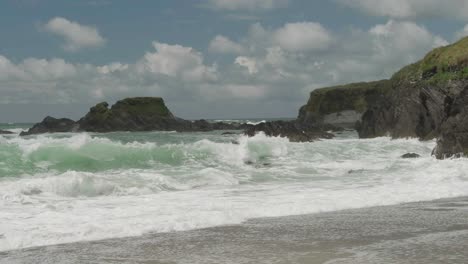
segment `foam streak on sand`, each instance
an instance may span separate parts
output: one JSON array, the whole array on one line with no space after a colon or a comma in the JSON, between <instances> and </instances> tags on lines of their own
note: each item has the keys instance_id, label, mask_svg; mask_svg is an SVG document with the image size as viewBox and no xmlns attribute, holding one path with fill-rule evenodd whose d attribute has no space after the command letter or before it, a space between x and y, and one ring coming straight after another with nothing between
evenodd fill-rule
<instances>
[{"instance_id":1,"label":"foam streak on sand","mask_svg":"<svg viewBox=\"0 0 468 264\"><path fill-rule=\"evenodd\" d=\"M437 161L429 155L435 143L415 140L392 140L385 138L358 140L354 134L346 134L332 140L325 140L312 143L291 143L285 139L258 135L252 138L241 136L222 136L218 133L132 133L48 135L26 138L0 136L0 250L6 250L51 244L140 235L151 232L183 230L238 223L254 218L294 215L382 205L468 195L468 165L464 159ZM399 158L405 152L418 152L423 158L409 160Z\"/></svg>"}]
</instances>

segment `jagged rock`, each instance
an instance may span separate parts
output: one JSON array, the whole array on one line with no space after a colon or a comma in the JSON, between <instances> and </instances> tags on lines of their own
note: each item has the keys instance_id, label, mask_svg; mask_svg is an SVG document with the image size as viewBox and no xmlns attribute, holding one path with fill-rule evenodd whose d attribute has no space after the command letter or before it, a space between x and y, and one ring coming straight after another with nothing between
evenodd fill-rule
<instances>
[{"instance_id":1,"label":"jagged rock","mask_svg":"<svg viewBox=\"0 0 468 264\"><path fill-rule=\"evenodd\" d=\"M219 122L215 123L211 123L205 120L188 121L174 116L166 106L162 98L158 97L136 97L134 98L128 98L118 101L110 108L108 102L103 102L91 107L89 112L77 122L69 119L57 119L50 117L45 118L42 122L34 125L29 131L21 133L21 135L61 132L77 132L81 131L92 132L136 131L176 131L183 132L244 129L244 124L230 124Z\"/></svg>"},{"instance_id":2,"label":"jagged rock","mask_svg":"<svg viewBox=\"0 0 468 264\"><path fill-rule=\"evenodd\" d=\"M407 153L403 155L402 154L401 158L406 158L404 159L413 158L419 158L420 156L419 154L415 153Z\"/></svg>"},{"instance_id":3,"label":"jagged rock","mask_svg":"<svg viewBox=\"0 0 468 264\"><path fill-rule=\"evenodd\" d=\"M74 121L70 119L64 118L58 119L48 116L41 122L36 124L26 132L21 132L20 135L23 136L34 134L50 133L67 132L75 132L79 130L79 125Z\"/></svg>"},{"instance_id":4,"label":"jagged rock","mask_svg":"<svg viewBox=\"0 0 468 264\"><path fill-rule=\"evenodd\" d=\"M321 127L317 127L309 124L305 124L295 120L293 121L274 121L266 122L255 125L249 125L244 133L249 136L253 136L260 132L264 133L268 136L282 137L286 137L292 142L311 142L320 138L329 139L334 137L334 135L326 131L333 128L332 126L327 126L329 129L325 129Z\"/></svg>"}]
</instances>

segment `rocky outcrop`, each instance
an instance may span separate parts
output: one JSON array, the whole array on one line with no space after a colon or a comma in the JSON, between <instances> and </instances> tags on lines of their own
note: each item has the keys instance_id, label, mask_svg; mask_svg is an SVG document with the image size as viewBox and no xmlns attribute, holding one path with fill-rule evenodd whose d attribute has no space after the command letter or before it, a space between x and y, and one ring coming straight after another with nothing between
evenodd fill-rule
<instances>
[{"instance_id":1,"label":"rocky outcrop","mask_svg":"<svg viewBox=\"0 0 468 264\"><path fill-rule=\"evenodd\" d=\"M0 135L5 134L14 134L14 133L10 131L0 130Z\"/></svg>"},{"instance_id":2,"label":"rocky outcrop","mask_svg":"<svg viewBox=\"0 0 468 264\"><path fill-rule=\"evenodd\" d=\"M246 129L244 133L249 136L253 136L260 132L264 133L268 136L282 137L286 137L292 142L311 142L321 138L328 139L332 138L335 136L327 131L327 129L336 129L332 126L320 127L309 124L302 123L297 120L291 121L274 121L266 122L255 125L251 125Z\"/></svg>"},{"instance_id":3,"label":"rocky outcrop","mask_svg":"<svg viewBox=\"0 0 468 264\"><path fill-rule=\"evenodd\" d=\"M22 136L34 134L50 133L69 132L75 132L79 130L79 125L74 121L70 119L64 118L58 119L48 116L41 122L36 124L26 132L21 132L20 135Z\"/></svg>"},{"instance_id":4,"label":"rocky outcrop","mask_svg":"<svg viewBox=\"0 0 468 264\"><path fill-rule=\"evenodd\" d=\"M320 123L346 127L354 127L355 123L360 120L363 113L368 109L369 105L380 97L389 89L389 80L382 80L382 81L354 83L346 85L336 86L317 89L311 92L309 99L306 105L302 106L299 112L298 121L302 123L311 124L316 124Z\"/></svg>"},{"instance_id":5,"label":"rocky outcrop","mask_svg":"<svg viewBox=\"0 0 468 264\"><path fill-rule=\"evenodd\" d=\"M134 98L127 98L119 101L109 108L109 104L105 102L100 103L91 108L89 112L82 118L76 122L67 118L58 119L51 117L47 117L41 122L36 124L26 132L22 132L20 135L26 135L46 133L67 132L78 132L82 131L91 132L137 131L185 131L189 132L196 131L227 130L244 129L246 125L240 124L231 124L219 122L213 123L203 120L191 121L182 119L174 116L166 106L162 98L156 97L138 97Z\"/></svg>"}]
</instances>

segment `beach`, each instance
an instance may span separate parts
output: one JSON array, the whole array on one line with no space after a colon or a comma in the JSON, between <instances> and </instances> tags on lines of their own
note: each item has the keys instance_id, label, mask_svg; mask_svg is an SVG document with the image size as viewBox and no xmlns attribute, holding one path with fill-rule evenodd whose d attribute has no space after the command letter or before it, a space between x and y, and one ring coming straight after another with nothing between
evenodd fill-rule
<instances>
[{"instance_id":1,"label":"beach","mask_svg":"<svg viewBox=\"0 0 468 264\"><path fill-rule=\"evenodd\" d=\"M42 247L38 247L0 253L0 263L165 263L296 263L300 264L379 263L465 263L468 256L468 197L457 198L360 209L355 209L304 215L250 220L242 224L187 231L152 234L142 236L87 242L82 242Z\"/></svg>"}]
</instances>

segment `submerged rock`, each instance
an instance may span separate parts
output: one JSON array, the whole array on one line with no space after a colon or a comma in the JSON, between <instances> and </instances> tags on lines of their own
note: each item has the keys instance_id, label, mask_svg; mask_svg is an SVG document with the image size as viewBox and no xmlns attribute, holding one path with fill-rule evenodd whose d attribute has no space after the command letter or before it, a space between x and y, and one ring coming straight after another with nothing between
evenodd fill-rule
<instances>
[{"instance_id":1,"label":"submerged rock","mask_svg":"<svg viewBox=\"0 0 468 264\"><path fill-rule=\"evenodd\" d=\"M325 131L329 130L324 128L305 124L295 120L293 121L274 121L266 122L255 125L249 125L244 133L249 136L253 136L260 132L264 133L268 136L282 137L286 137L292 142L311 142L320 138L329 139L334 137L334 135ZM331 126L327 126L327 128L332 128Z\"/></svg>"},{"instance_id":2,"label":"submerged rock","mask_svg":"<svg viewBox=\"0 0 468 264\"><path fill-rule=\"evenodd\" d=\"M232 132L226 131L228 132L224 132L220 135L235 135L239 133Z\"/></svg>"},{"instance_id":3,"label":"submerged rock","mask_svg":"<svg viewBox=\"0 0 468 264\"><path fill-rule=\"evenodd\" d=\"M10 131L0 130L0 135L3 134L14 134L14 133Z\"/></svg>"},{"instance_id":4,"label":"submerged rock","mask_svg":"<svg viewBox=\"0 0 468 264\"><path fill-rule=\"evenodd\" d=\"M403 155L400 157L406 159L411 158L419 158L420 156L419 154L415 153L407 153Z\"/></svg>"}]
</instances>

